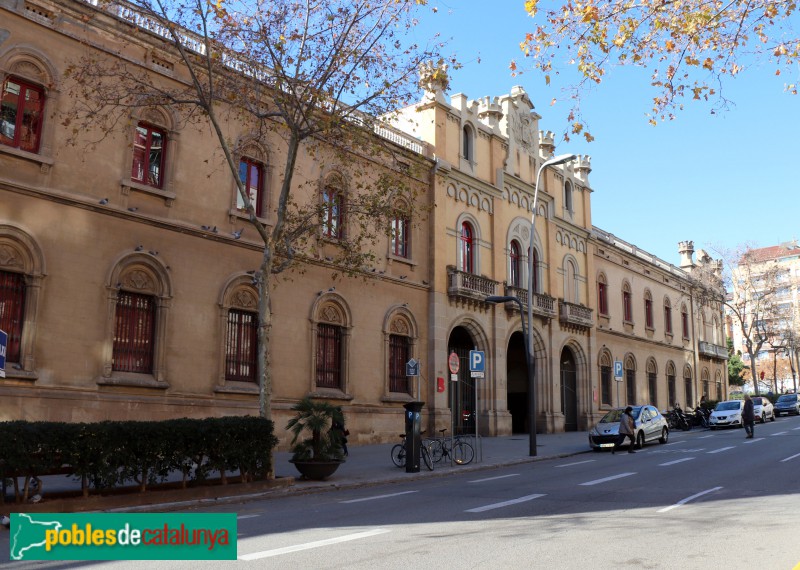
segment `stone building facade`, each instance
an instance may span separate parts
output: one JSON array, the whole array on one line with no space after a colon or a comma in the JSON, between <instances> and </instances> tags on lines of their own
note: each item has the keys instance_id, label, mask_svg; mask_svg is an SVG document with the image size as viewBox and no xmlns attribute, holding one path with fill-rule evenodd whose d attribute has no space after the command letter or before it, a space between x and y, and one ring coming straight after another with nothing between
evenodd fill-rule
<instances>
[{"instance_id":1,"label":"stone building facade","mask_svg":"<svg viewBox=\"0 0 800 570\"><path fill-rule=\"evenodd\" d=\"M540 118L524 89L516 87L507 96L470 100L460 93L447 100L439 90L427 91L419 104L401 111L374 135L392 142L394 157L408 168L407 183L419 192L419 218L405 227L402 248L387 230L373 266L350 278L331 279L332 267L324 252L336 243L322 243L297 272L277 284L272 297L273 413L280 436L291 406L306 394L338 403L347 412L353 444L391 441L403 426L403 404L418 398L425 402L426 427L498 435L527 432L527 378L521 315L513 304L487 304L487 295L515 295L526 305L532 278L538 431L584 430L608 408L623 403L684 403L709 390L725 392L721 308L696 306L690 286L691 258L676 268L591 225L590 157L543 170L537 204L533 204L537 171L555 151L554 134L539 127ZM181 123L167 108L128 116L129 132L107 136L101 145L67 144L68 131L59 119L68 102L63 79L66 66L88 49L111 54L128 23L81 0L0 0L0 83L4 91L0 157L0 323L11 333L6 378L0 378L0 419L80 421L257 414L259 394L249 366L231 365L232 351L252 325L256 295L250 275L260 260L261 244L238 207L236 191L206 130ZM239 163L257 172L260 217L272 224L282 143L230 123L229 138L241 141ZM321 192L332 184L347 190L346 175L304 154L299 184L312 182ZM181 72L153 59L154 49L132 49L123 55L164 82L182 81ZM471 379L467 354L477 348L487 356L485 379ZM397 162L353 155L366 171L396 168ZM625 381L608 387L608 367L615 359L625 362ZM402 372L409 358L421 361L420 377L406 378ZM662 320L667 304L675 319L670 333ZM454 352L460 365L454 376L448 364ZM531 240L534 272L527 270ZM334 357L329 371L320 354ZM134 322L147 327L119 328Z\"/></svg>"}]
</instances>

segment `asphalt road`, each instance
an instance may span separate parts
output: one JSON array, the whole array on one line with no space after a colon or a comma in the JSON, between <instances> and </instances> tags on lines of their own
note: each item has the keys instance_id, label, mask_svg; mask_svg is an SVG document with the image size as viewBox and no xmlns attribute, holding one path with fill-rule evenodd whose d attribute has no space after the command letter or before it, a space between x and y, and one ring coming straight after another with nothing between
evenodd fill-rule
<instances>
[{"instance_id":1,"label":"asphalt road","mask_svg":"<svg viewBox=\"0 0 800 570\"><path fill-rule=\"evenodd\" d=\"M435 568L656 568L793 569L800 561L800 542L796 538L800 508L800 418L792 417L756 426L756 438L746 441L743 430L674 432L666 445L653 444L634 454L601 452L433 479L314 494L280 496L239 505L220 506L215 512L238 512L238 562L148 563L155 568L225 568L250 564L262 568L354 569ZM92 567L143 568L143 562L91 563ZM40 563L39 568L86 566L90 563ZM8 553L8 532L0 536Z\"/></svg>"}]
</instances>

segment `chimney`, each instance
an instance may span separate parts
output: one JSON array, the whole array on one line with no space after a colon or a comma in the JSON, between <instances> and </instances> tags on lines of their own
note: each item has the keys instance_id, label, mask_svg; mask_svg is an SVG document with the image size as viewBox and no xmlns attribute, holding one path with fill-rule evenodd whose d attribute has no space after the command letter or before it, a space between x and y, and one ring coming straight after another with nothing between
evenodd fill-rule
<instances>
[{"instance_id":1,"label":"chimney","mask_svg":"<svg viewBox=\"0 0 800 570\"><path fill-rule=\"evenodd\" d=\"M688 269L694 267L694 263L693 258L694 250L693 241L683 241L678 243L679 248L680 262L680 267L683 269Z\"/></svg>"}]
</instances>

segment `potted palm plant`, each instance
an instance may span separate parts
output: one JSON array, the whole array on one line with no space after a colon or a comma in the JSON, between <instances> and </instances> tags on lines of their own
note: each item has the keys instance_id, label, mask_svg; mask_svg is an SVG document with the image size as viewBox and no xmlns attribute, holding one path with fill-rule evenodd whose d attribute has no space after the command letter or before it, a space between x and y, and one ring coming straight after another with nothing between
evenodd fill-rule
<instances>
[{"instance_id":1,"label":"potted palm plant","mask_svg":"<svg viewBox=\"0 0 800 570\"><path fill-rule=\"evenodd\" d=\"M305 397L292 408L295 414L285 427L293 433L292 446L293 455L291 461L305 479L322 480L333 474L344 459L345 452L342 439L344 435L344 416L341 408L326 402Z\"/></svg>"}]
</instances>

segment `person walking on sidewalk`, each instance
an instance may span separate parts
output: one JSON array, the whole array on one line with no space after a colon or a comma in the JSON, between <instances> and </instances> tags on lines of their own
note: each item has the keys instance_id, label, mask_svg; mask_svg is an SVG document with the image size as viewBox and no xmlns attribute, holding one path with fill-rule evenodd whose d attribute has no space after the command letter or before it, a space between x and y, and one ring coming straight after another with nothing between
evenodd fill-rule
<instances>
[{"instance_id":1,"label":"person walking on sidewalk","mask_svg":"<svg viewBox=\"0 0 800 570\"><path fill-rule=\"evenodd\" d=\"M746 438L750 439L754 437L754 427L755 423L754 404L749 394L745 394L745 398L744 407L742 413L742 419L746 433L747 433Z\"/></svg>"},{"instance_id":2,"label":"person walking on sidewalk","mask_svg":"<svg viewBox=\"0 0 800 570\"><path fill-rule=\"evenodd\" d=\"M620 418L619 433L618 439L612 451L612 455L624 442L627 436L630 440L628 453L635 453L634 447L635 445L635 421L632 415L633 408L631 406L627 406Z\"/></svg>"}]
</instances>

